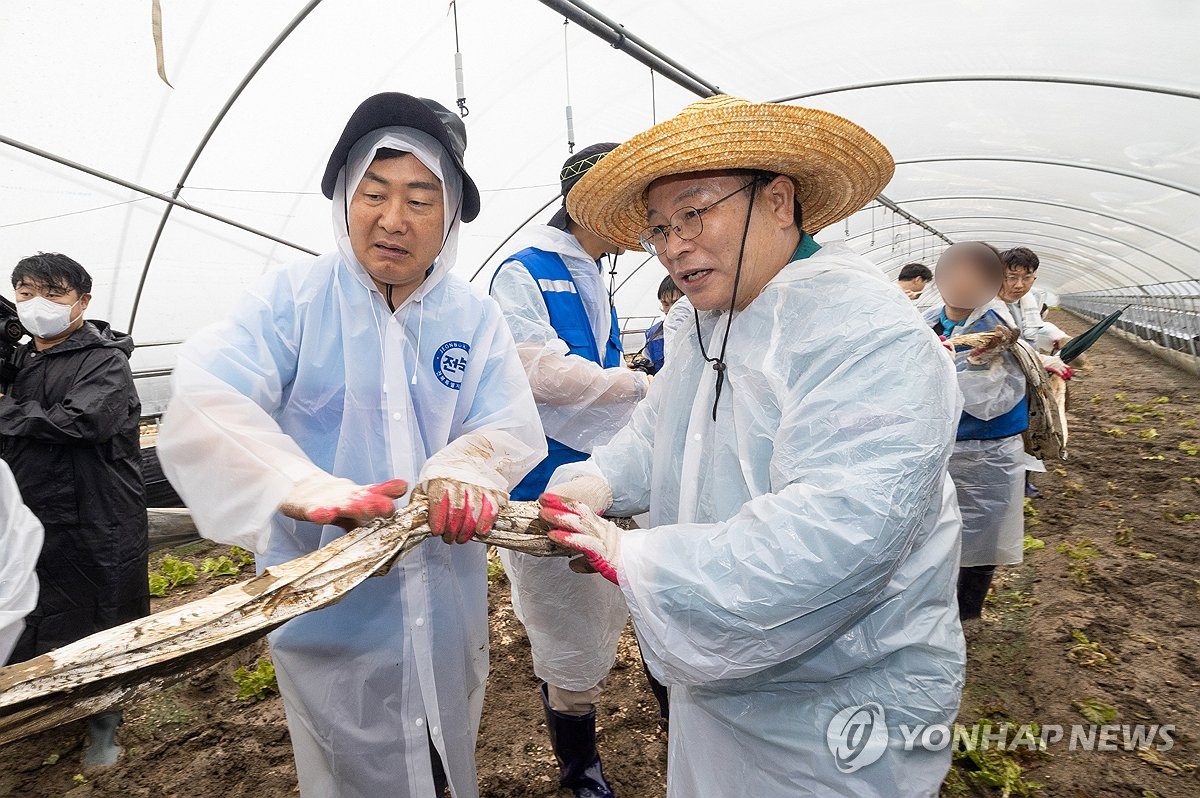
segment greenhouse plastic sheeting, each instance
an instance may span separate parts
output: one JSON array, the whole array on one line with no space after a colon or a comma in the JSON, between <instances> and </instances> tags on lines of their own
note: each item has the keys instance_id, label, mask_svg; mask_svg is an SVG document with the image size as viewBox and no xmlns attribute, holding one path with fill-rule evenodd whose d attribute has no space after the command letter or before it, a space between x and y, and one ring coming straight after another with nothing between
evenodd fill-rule
<instances>
[{"instance_id":1,"label":"greenhouse plastic sheeting","mask_svg":"<svg viewBox=\"0 0 1200 798\"><path fill-rule=\"evenodd\" d=\"M846 115L880 137L899 163L886 197L952 240L986 239L1002 247L1027 244L1043 257L1039 286L1061 295L1200 277L1200 50L1194 46L1200 7L1180 0L1138 3L789 2L655 2L593 0L592 7L720 90L761 101L785 99ZM214 118L269 45L305 7L306 3L161 0L166 84L156 74L150 3L7 3L0 11L0 134L157 192L171 194ZM179 195L182 200L314 251L329 251L328 210L318 184L327 155L352 108L371 93L393 89L455 103L455 16L446 2L323 0L301 21L250 81L201 152ZM577 146L624 138L676 112L696 97L536 0L457 2L457 39L464 66L469 168L484 192L482 214L463 231L458 271L469 277L484 266L491 251L557 192L557 171L568 150L565 111L569 91ZM67 252L97 277L90 314L127 329L165 203L0 143L0 267L38 250ZM288 246L176 207L148 266L133 333L139 342L176 341L229 309L241 285L300 253ZM891 273L912 259L931 263L945 242L878 205L819 235L821 241L843 238ZM635 252L620 258L622 316L653 316L661 267ZM135 368L170 367L174 346L140 348Z\"/></svg>"}]
</instances>

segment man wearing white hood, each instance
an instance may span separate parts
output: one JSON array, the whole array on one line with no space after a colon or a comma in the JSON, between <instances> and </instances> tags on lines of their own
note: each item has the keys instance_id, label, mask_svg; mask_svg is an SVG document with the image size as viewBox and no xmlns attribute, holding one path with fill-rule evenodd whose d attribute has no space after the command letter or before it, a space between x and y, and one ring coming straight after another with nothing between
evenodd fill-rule
<instances>
[{"instance_id":1,"label":"man wearing white hood","mask_svg":"<svg viewBox=\"0 0 1200 798\"><path fill-rule=\"evenodd\" d=\"M547 437L548 455L513 491L513 499L537 500L557 466L584 460L595 447L607 442L628 420L649 386L647 376L624 365L617 315L601 269L601 257L615 258L623 249L577 225L563 206L548 223L527 229L494 275L490 292L501 307L525 366ZM600 577L572 574L566 561L504 551L500 556L511 583L514 610L525 627L531 643L535 674L544 682L541 688L549 735L560 766L560 786L573 790L576 798L611 798L612 792L603 775L595 737L595 706L615 659L618 640L630 616L618 588ZM585 148L567 158L559 175L564 202L579 179L617 145L603 142ZM577 614L564 618L561 607L576 606ZM665 702L665 691L657 685L660 702Z\"/></svg>"},{"instance_id":2,"label":"man wearing white hood","mask_svg":"<svg viewBox=\"0 0 1200 798\"><path fill-rule=\"evenodd\" d=\"M174 393L159 436L159 456L205 537L255 550L260 569L301 556L374 517L391 514L412 480L429 499L431 528L448 543L463 543L486 533L512 487L546 454L537 412L508 330L495 303L452 274L460 225L479 213L479 192L463 166L466 132L460 118L435 102L388 92L368 99L354 112L330 158L321 187L331 200L337 251L270 273L242 299L231 317L196 334L183 346L174 375ZM427 544L335 605L288 622L271 635L271 649L287 713L302 793L307 797L441 796L448 782L456 798L478 795L474 753L488 664L485 546Z\"/></svg>"}]
</instances>

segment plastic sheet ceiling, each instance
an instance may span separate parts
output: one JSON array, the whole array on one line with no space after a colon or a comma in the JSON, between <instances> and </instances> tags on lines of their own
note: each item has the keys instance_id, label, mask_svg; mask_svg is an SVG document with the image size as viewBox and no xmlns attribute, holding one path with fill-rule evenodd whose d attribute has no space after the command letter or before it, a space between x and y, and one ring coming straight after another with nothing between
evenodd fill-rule
<instances>
[{"instance_id":1,"label":"plastic sheet ceiling","mask_svg":"<svg viewBox=\"0 0 1200 798\"><path fill-rule=\"evenodd\" d=\"M900 165L885 195L953 240L985 239L1003 247L1026 244L1042 256L1041 286L1060 293L1200 278L1200 50L1195 45L1200 7L1188 2L861 2L593 0L595 8L721 90L761 101L785 98L845 115L883 139ZM168 87L157 78L148 4L7 3L0 7L0 134L169 195L214 118L259 57L307 4L290 0L263 2L161 0ZM394 89L455 103L455 27L446 2L323 0L303 19L251 80L198 157L180 199L315 251L332 247L328 204L318 190L329 149L354 106L371 93ZM693 96L534 0L459 0L458 39L465 66L469 168L484 191L481 217L464 229L458 268L469 278L509 233L557 193L556 172L568 152L564 111L569 87L577 145L624 138L681 109ZM127 328L164 203L0 143L0 268L38 250L68 252L97 277L91 314ZM177 340L228 308L240 286L300 253L284 245L178 208L171 213L149 266L133 332L139 341ZM870 207L818 239L845 238L891 273L912 259L931 263L945 243L881 207ZM619 261L622 315L654 315L661 267L635 252ZM138 354L141 367L170 361L170 346Z\"/></svg>"}]
</instances>

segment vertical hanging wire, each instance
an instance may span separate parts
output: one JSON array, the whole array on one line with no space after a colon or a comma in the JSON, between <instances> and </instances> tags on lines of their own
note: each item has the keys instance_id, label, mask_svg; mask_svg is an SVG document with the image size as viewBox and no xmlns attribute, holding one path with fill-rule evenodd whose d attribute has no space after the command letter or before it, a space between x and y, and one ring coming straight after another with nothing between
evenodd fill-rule
<instances>
[{"instance_id":1,"label":"vertical hanging wire","mask_svg":"<svg viewBox=\"0 0 1200 798\"><path fill-rule=\"evenodd\" d=\"M653 69L650 69L650 91L652 120L652 125L657 124L656 101L656 94L655 73Z\"/></svg>"},{"instance_id":2,"label":"vertical hanging wire","mask_svg":"<svg viewBox=\"0 0 1200 798\"><path fill-rule=\"evenodd\" d=\"M875 244L876 236L876 220L875 207L871 206L869 210L870 214L871 233L870 234L870 245L872 248Z\"/></svg>"},{"instance_id":3,"label":"vertical hanging wire","mask_svg":"<svg viewBox=\"0 0 1200 798\"><path fill-rule=\"evenodd\" d=\"M844 238L849 240L850 234L850 218L851 217L847 216L844 222Z\"/></svg>"},{"instance_id":4,"label":"vertical hanging wire","mask_svg":"<svg viewBox=\"0 0 1200 798\"><path fill-rule=\"evenodd\" d=\"M571 100L571 88L569 60L568 20L565 16L563 20L564 62L564 71L566 90L566 105L565 110L567 133L568 153L573 155L575 143L573 116L573 110Z\"/></svg>"},{"instance_id":5,"label":"vertical hanging wire","mask_svg":"<svg viewBox=\"0 0 1200 798\"><path fill-rule=\"evenodd\" d=\"M454 57L457 94L457 105L461 117L465 119L469 114L465 93L465 86L462 53L460 47L457 11L457 0L451 0L450 5L453 16L453 20L455 44L455 52Z\"/></svg>"}]
</instances>

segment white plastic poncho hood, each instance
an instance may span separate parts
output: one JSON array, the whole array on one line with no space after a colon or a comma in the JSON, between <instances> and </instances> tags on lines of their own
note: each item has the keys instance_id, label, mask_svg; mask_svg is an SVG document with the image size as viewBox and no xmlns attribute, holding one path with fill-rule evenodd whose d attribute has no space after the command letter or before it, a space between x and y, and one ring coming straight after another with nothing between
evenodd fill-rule
<instances>
[{"instance_id":1,"label":"white plastic poncho hood","mask_svg":"<svg viewBox=\"0 0 1200 798\"><path fill-rule=\"evenodd\" d=\"M946 470L960 405L949 360L908 299L867 262L839 242L786 266L755 300L732 320L726 361L728 380L713 423L714 371L703 360L694 327L673 342L669 361L626 427L586 463L561 467L554 482L582 473L599 473L614 490L613 514L650 512L652 529L625 534L618 570L648 667L672 691L668 796L695 798L736 795L894 796L935 794L951 758L948 750L905 752L898 724L951 723L956 714L964 669L964 648L955 598L960 522ZM885 708L889 740L879 759L860 768L841 769L826 735L837 712L872 702ZM725 314L701 313L701 331L710 352L719 347Z\"/></svg>"},{"instance_id":2,"label":"white plastic poncho hood","mask_svg":"<svg viewBox=\"0 0 1200 798\"><path fill-rule=\"evenodd\" d=\"M423 284L393 312L351 250L345 220L346 180L339 180L333 219L338 251L271 272L243 297L231 317L195 334L181 349L173 380L173 398L160 430L158 451L166 473L191 509L202 535L255 550L259 567L293 559L343 534L340 528L290 520L275 511L296 483L320 470L365 485L396 477L416 483L440 476L508 491L546 454L544 440L531 394L507 328L495 303L449 271L456 252L458 189L451 161L427 137L406 129L382 129L357 143L342 178L359 179L379 146L411 152L442 180L447 219L442 251ZM433 791L429 746L437 748L457 797L477 795L474 749L488 666L485 546L476 543L450 546L435 540L417 548L386 575L369 579L334 606L296 618L271 635L273 653L304 795L366 798L386 794L430 795ZM463 457L464 441L485 434L491 454L487 461Z\"/></svg>"},{"instance_id":3,"label":"white plastic poncho hood","mask_svg":"<svg viewBox=\"0 0 1200 798\"><path fill-rule=\"evenodd\" d=\"M358 187L380 148L410 153L435 175L442 184L444 218L442 247L426 279L409 298L418 303L453 267L457 256L462 196L462 178L451 157L436 139L420 130L403 127L387 127L375 130L355 143L348 153L347 163L338 174L331 206L336 245L339 252L348 264L353 264L365 276L370 277L354 253L348 229L350 187Z\"/></svg>"}]
</instances>

